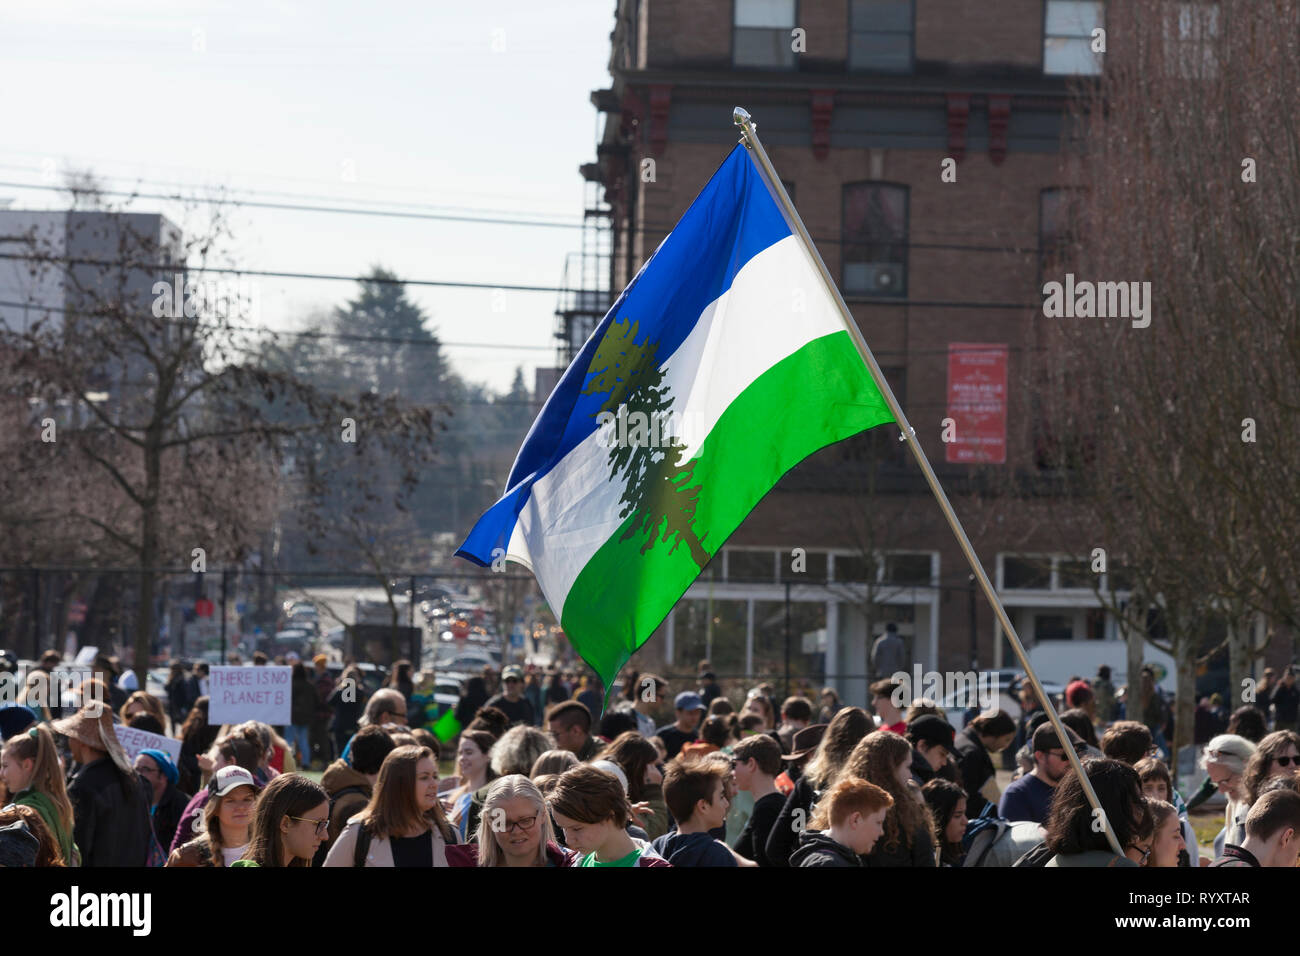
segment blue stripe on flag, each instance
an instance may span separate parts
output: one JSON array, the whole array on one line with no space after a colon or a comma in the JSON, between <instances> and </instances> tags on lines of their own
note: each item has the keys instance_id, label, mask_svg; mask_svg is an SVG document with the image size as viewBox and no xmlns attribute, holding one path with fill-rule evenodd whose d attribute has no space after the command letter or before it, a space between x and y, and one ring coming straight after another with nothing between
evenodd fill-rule
<instances>
[{"instance_id":1,"label":"blue stripe on flag","mask_svg":"<svg viewBox=\"0 0 1300 956\"><path fill-rule=\"evenodd\" d=\"M610 393L581 394L588 381L590 363L612 321L630 319L638 324L637 344L657 340L661 361L666 361L686 339L708 305L729 289L734 277L751 258L792 233L744 145L737 144L661 245L616 301L559 382L524 441L507 482L507 492L476 524L456 554L487 567L496 548L505 549L532 485L597 429L595 416Z\"/></svg>"}]
</instances>

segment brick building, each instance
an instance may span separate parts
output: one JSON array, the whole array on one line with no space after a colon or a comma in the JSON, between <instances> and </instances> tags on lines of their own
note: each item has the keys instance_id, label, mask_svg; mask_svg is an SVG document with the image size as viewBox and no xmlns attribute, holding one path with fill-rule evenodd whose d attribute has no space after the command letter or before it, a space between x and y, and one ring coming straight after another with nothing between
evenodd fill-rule
<instances>
[{"instance_id":1,"label":"brick building","mask_svg":"<svg viewBox=\"0 0 1300 956\"><path fill-rule=\"evenodd\" d=\"M1056 234L1062 193L1058 160L1074 81L1103 69L1093 31L1104 26L1104 3L1081 0L618 0L610 63L613 85L591 97L607 118L596 161L582 170L603 187L613 239L609 289L624 288L739 138L730 116L735 105L749 110L777 171L910 419L1044 679L1058 681L1106 663L1123 672L1126 655L1116 625L1093 594L1089 555L1105 542L1063 542L1051 515L1063 502L991 496L1012 477L1037 485L1048 475L1034 416L1033 362L1042 316L1040 288ZM865 703L869 642L894 620L917 662L935 670L1018 666L983 597L974 595L966 561L892 425L825 449L789 474L746 521L678 606L640 658L681 674L707 655L720 674L782 674L788 650L793 674L837 687L848 702ZM982 396L999 400L995 382L1004 368L1002 425L995 415L978 430L987 444L940 440L951 389L981 379L972 363L992 376ZM1151 648L1147 659L1165 662L1173 688L1173 663Z\"/></svg>"}]
</instances>

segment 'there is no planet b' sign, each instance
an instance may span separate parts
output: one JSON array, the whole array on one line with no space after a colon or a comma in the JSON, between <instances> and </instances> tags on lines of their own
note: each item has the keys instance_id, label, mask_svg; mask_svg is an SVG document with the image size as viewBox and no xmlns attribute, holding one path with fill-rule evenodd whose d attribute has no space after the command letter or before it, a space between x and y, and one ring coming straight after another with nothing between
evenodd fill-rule
<instances>
[{"instance_id":1,"label":"'there is no planet b' sign","mask_svg":"<svg viewBox=\"0 0 1300 956\"><path fill-rule=\"evenodd\" d=\"M212 666L209 675L209 723L216 725L255 720L274 725L286 725L291 723L291 666Z\"/></svg>"}]
</instances>

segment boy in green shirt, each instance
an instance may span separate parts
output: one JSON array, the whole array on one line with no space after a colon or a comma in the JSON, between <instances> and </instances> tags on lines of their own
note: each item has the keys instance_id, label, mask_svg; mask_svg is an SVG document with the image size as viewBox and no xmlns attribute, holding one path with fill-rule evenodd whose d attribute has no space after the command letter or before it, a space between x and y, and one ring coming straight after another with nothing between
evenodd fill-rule
<instances>
[{"instance_id":1,"label":"boy in green shirt","mask_svg":"<svg viewBox=\"0 0 1300 956\"><path fill-rule=\"evenodd\" d=\"M631 811L622 783L611 774L587 765L580 765L564 773L547 799L554 821L563 833L563 841L573 852L569 866L602 867L669 866L667 862L646 842L632 837L626 831Z\"/></svg>"}]
</instances>

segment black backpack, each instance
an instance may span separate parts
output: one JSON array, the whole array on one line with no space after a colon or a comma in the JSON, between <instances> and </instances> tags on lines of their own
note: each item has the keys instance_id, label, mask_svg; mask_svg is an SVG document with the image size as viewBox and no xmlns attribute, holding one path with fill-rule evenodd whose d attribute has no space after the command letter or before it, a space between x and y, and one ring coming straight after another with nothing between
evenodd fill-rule
<instances>
[{"instance_id":1,"label":"black backpack","mask_svg":"<svg viewBox=\"0 0 1300 956\"><path fill-rule=\"evenodd\" d=\"M355 845L352 865L355 869L364 867L367 853L371 840L371 835L364 822L359 823L357 838Z\"/></svg>"}]
</instances>

